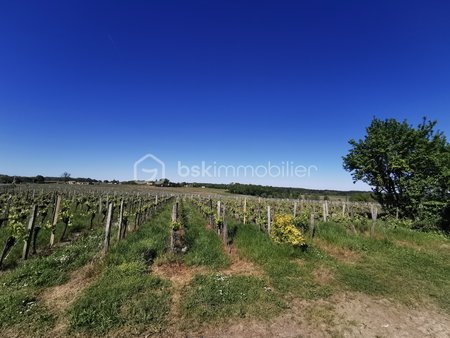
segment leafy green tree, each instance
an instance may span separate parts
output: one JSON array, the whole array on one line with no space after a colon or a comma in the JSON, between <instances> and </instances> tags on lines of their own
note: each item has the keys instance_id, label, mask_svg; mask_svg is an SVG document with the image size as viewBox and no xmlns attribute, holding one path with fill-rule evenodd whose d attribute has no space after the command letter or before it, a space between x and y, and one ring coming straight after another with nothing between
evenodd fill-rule
<instances>
[{"instance_id":1,"label":"leafy green tree","mask_svg":"<svg viewBox=\"0 0 450 338\"><path fill-rule=\"evenodd\" d=\"M45 178L41 175L37 175L34 180L36 184L37 183L41 183L40 184L45 182Z\"/></svg>"},{"instance_id":2,"label":"leafy green tree","mask_svg":"<svg viewBox=\"0 0 450 338\"><path fill-rule=\"evenodd\" d=\"M343 167L351 173L354 181L362 181L371 186L376 199L383 205L386 210L393 213L397 208L404 217L418 218L422 203L426 201L440 201L444 203L448 200L450 176L450 148L443 133L439 131L435 131L436 121L428 121L425 117L416 129L406 122L400 122L394 119L379 120L375 117L366 131L365 138L358 141L350 140L351 149L347 155L343 157Z\"/></svg>"}]
</instances>

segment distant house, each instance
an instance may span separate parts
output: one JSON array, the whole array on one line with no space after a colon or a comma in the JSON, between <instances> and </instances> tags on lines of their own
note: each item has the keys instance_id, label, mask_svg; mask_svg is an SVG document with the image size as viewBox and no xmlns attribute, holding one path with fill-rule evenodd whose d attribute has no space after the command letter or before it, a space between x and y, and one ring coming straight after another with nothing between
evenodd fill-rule
<instances>
[{"instance_id":1,"label":"distant house","mask_svg":"<svg viewBox=\"0 0 450 338\"><path fill-rule=\"evenodd\" d=\"M71 180L73 181L68 181L67 184L72 185L89 185L93 183L89 182L75 181Z\"/></svg>"},{"instance_id":2,"label":"distant house","mask_svg":"<svg viewBox=\"0 0 450 338\"><path fill-rule=\"evenodd\" d=\"M156 186L166 187L170 185L170 181L167 179L161 179L157 180L154 184Z\"/></svg>"}]
</instances>

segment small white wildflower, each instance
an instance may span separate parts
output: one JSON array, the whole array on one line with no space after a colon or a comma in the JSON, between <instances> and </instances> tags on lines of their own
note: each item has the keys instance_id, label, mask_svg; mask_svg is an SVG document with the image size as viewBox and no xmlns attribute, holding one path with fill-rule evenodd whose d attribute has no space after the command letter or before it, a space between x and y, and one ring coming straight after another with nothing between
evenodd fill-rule
<instances>
[{"instance_id":1,"label":"small white wildflower","mask_svg":"<svg viewBox=\"0 0 450 338\"><path fill-rule=\"evenodd\" d=\"M224 281L225 279L225 277L219 274L216 275L216 280L219 281Z\"/></svg>"}]
</instances>

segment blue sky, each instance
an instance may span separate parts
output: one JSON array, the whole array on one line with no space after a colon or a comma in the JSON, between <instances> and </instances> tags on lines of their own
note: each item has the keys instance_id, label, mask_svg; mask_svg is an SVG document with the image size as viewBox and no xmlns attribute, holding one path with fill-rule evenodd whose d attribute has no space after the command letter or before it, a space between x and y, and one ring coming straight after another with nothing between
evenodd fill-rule
<instances>
[{"instance_id":1,"label":"blue sky","mask_svg":"<svg viewBox=\"0 0 450 338\"><path fill-rule=\"evenodd\" d=\"M373 116L383 118L392 117L418 124L423 116L438 120L438 127L449 135L450 123L450 3L445 1L87 1L4 1L0 6L0 173L15 175L58 175L67 170L74 176L102 179L133 179L133 163L147 153L154 154L166 163L166 176L176 181L184 179L177 176L177 161L190 165L215 162L219 165L264 165L291 161L296 165L315 166L319 169L309 177L219 178L186 179L190 181L229 182L234 181L297 187L343 189L368 189L364 184L353 184L350 175L342 169L342 157L348 150L348 139L361 137Z\"/></svg>"}]
</instances>

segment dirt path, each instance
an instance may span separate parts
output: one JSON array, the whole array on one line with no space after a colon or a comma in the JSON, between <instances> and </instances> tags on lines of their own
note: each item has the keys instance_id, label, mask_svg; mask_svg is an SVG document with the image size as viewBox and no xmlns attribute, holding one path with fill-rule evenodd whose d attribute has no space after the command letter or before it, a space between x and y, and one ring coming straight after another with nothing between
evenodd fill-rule
<instances>
[{"instance_id":1,"label":"dirt path","mask_svg":"<svg viewBox=\"0 0 450 338\"><path fill-rule=\"evenodd\" d=\"M57 321L52 331L47 335L53 337L65 337L68 324L68 319L66 313L68 308L82 291L95 279L96 272L94 263L90 263L72 273L67 283L53 287L44 290L40 297L45 303L49 310L57 316Z\"/></svg>"},{"instance_id":2,"label":"dirt path","mask_svg":"<svg viewBox=\"0 0 450 338\"><path fill-rule=\"evenodd\" d=\"M336 306L336 313L356 325L345 327L341 327L345 337L409 337L416 338L427 337L446 338L450 337L450 316L443 313L433 305L418 309L412 309L385 299L375 299L363 294L348 294L341 296Z\"/></svg>"},{"instance_id":3,"label":"dirt path","mask_svg":"<svg viewBox=\"0 0 450 338\"><path fill-rule=\"evenodd\" d=\"M210 338L229 337L244 338L265 337L269 338L274 337L282 338L305 337L317 338L322 337L389 337L395 338L402 337L422 338L422 337L445 338L450 337L450 316L444 314L433 306L419 309L412 309L385 299L379 299L357 293L346 293L332 297L327 300L312 301L296 300L292 301L288 310L283 314L271 320L267 321L253 319L243 320L236 319L229 322L205 328L194 334L186 333L185 337L199 337Z\"/></svg>"},{"instance_id":4,"label":"dirt path","mask_svg":"<svg viewBox=\"0 0 450 338\"><path fill-rule=\"evenodd\" d=\"M177 321L179 320L181 316L179 312L180 306L181 294L184 287L189 284L192 279L196 274L201 273L206 273L209 271L205 268L201 267L187 267L184 263L180 262L171 263L165 264L158 266L152 266L151 273L164 279L170 280L172 284L172 292L171 315L171 326L175 326Z\"/></svg>"},{"instance_id":5,"label":"dirt path","mask_svg":"<svg viewBox=\"0 0 450 338\"><path fill-rule=\"evenodd\" d=\"M197 266L189 267L182 262L168 263L160 265L153 265L150 272L162 278L170 280L172 284L172 299L169 324L168 329L162 336L167 337L185 337L189 335L182 329L182 316L180 312L181 300L182 291L191 281L196 274L205 274L215 272L221 273L225 275L242 275L263 276L263 270L251 262L246 260L239 256L237 249L225 250L232 261L227 268L218 270L212 270L205 267L201 267ZM203 335L195 333L192 337L200 337Z\"/></svg>"},{"instance_id":6,"label":"dirt path","mask_svg":"<svg viewBox=\"0 0 450 338\"><path fill-rule=\"evenodd\" d=\"M228 275L250 275L260 277L264 275L263 270L257 265L241 257L238 252L237 248L231 246L231 249L227 249L226 251L229 256L231 260L231 264L228 268L221 270L222 273Z\"/></svg>"}]
</instances>

